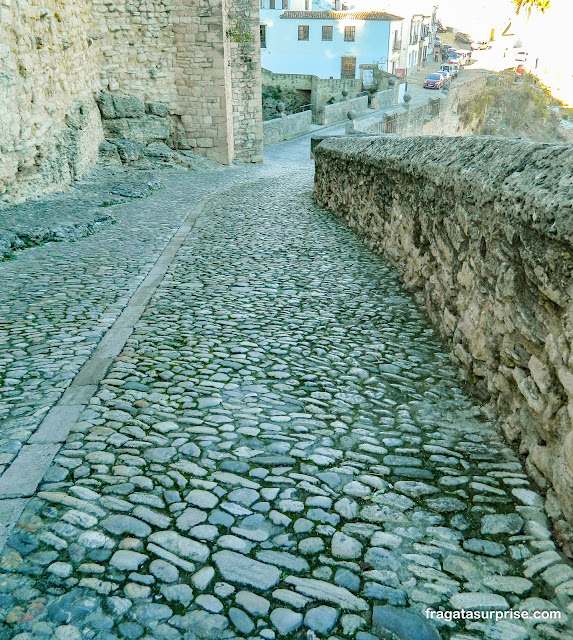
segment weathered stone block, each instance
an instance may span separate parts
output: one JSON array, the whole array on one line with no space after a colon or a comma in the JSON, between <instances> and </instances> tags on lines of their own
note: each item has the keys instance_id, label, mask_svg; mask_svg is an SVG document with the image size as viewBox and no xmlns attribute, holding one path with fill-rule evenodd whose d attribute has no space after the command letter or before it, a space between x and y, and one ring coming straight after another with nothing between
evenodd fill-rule
<instances>
[{"instance_id":1,"label":"weathered stone block","mask_svg":"<svg viewBox=\"0 0 573 640\"><path fill-rule=\"evenodd\" d=\"M165 104L157 102L154 102L146 104L147 113L161 117L167 117L169 114L169 109Z\"/></svg>"},{"instance_id":2,"label":"weathered stone block","mask_svg":"<svg viewBox=\"0 0 573 640\"><path fill-rule=\"evenodd\" d=\"M104 128L107 138L121 138L134 141L144 145L157 141L163 141L168 139L169 135L169 126L166 120L157 116L147 115L141 118L120 118L113 120L108 120L104 121Z\"/></svg>"},{"instance_id":3,"label":"weathered stone block","mask_svg":"<svg viewBox=\"0 0 573 640\"><path fill-rule=\"evenodd\" d=\"M119 155L117 146L107 141L103 141L99 147L99 157L102 162L106 164L113 164L117 165L121 164L121 160Z\"/></svg>"},{"instance_id":4,"label":"weathered stone block","mask_svg":"<svg viewBox=\"0 0 573 640\"><path fill-rule=\"evenodd\" d=\"M138 160L143 155L143 145L135 141L119 139L120 140L112 140L113 144L117 147L118 152L122 162L127 163Z\"/></svg>"},{"instance_id":5,"label":"weathered stone block","mask_svg":"<svg viewBox=\"0 0 573 640\"><path fill-rule=\"evenodd\" d=\"M145 115L145 107L143 101L136 97L132 96L127 96L113 95L113 103L115 111L115 118L137 118Z\"/></svg>"},{"instance_id":6,"label":"weathered stone block","mask_svg":"<svg viewBox=\"0 0 573 640\"><path fill-rule=\"evenodd\" d=\"M97 98L97 103L101 113L102 118L107 119L112 119L117 117L114 104L113 95L112 93L101 91Z\"/></svg>"},{"instance_id":7,"label":"weathered stone block","mask_svg":"<svg viewBox=\"0 0 573 640\"><path fill-rule=\"evenodd\" d=\"M168 160L177 154L165 144L161 142L156 142L148 145L142 152L147 156L152 157L163 160Z\"/></svg>"}]
</instances>

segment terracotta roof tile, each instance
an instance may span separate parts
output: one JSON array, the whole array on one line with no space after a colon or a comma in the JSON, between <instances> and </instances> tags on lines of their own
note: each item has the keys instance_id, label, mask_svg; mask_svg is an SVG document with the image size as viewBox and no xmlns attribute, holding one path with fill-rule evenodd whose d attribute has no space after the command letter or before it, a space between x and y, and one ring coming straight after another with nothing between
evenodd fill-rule
<instances>
[{"instance_id":1,"label":"terracotta roof tile","mask_svg":"<svg viewBox=\"0 0 573 640\"><path fill-rule=\"evenodd\" d=\"M283 19L311 19L330 20L344 20L346 19L359 20L395 21L402 20L404 18L384 12L370 11L284 11L279 18Z\"/></svg>"}]
</instances>

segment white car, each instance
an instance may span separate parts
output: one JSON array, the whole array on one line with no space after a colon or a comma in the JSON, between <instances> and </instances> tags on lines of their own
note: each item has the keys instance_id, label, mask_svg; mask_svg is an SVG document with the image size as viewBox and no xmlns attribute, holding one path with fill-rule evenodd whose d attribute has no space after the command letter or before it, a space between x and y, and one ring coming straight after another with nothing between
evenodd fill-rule
<instances>
[{"instance_id":1,"label":"white car","mask_svg":"<svg viewBox=\"0 0 573 640\"><path fill-rule=\"evenodd\" d=\"M527 61L528 55L528 53L524 51L519 51L515 56L515 62L519 63L523 63Z\"/></svg>"}]
</instances>

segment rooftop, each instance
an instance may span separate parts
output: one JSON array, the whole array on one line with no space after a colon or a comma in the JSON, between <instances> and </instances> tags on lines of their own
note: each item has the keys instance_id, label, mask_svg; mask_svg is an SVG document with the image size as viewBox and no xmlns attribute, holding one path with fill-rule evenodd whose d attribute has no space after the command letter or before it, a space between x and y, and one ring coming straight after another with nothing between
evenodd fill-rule
<instances>
[{"instance_id":1,"label":"rooftop","mask_svg":"<svg viewBox=\"0 0 573 640\"><path fill-rule=\"evenodd\" d=\"M331 20L366 20L389 21L394 21L403 20L403 18L386 12L370 11L284 11L279 18L283 19L308 19Z\"/></svg>"}]
</instances>

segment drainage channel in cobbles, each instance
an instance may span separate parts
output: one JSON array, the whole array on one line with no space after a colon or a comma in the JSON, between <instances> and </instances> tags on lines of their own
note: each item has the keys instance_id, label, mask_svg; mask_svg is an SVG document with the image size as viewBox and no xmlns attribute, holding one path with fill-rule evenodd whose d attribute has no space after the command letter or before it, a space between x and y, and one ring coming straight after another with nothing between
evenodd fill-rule
<instances>
[{"instance_id":1,"label":"drainage channel in cobbles","mask_svg":"<svg viewBox=\"0 0 573 640\"><path fill-rule=\"evenodd\" d=\"M0 561L0 638L76 640L265 638L351 638L373 640L392 628L399 638L508 639L573 638L566 614L571 608L573 570L552 541L541 498L531 487L520 462L479 407L459 387L454 368L426 318L400 286L393 271L361 245L343 225L312 205L310 172L293 170L287 179L237 187L219 197L200 216L118 356L81 415L8 540ZM422 612L426 609L560 611L561 620L443 620L429 624Z\"/></svg>"},{"instance_id":2,"label":"drainage channel in cobbles","mask_svg":"<svg viewBox=\"0 0 573 640\"><path fill-rule=\"evenodd\" d=\"M280 162L249 168L239 166L223 172L204 173L167 169L156 172L164 188L145 201L136 201L113 207L116 224L93 235L73 242L53 243L15 253L14 259L0 263L0 477L16 458L86 363L140 286L182 223L198 203L213 193L260 176L278 180L288 171L288 162L282 157ZM58 196L50 196L51 225L58 225L56 213ZM13 225L29 223L29 211L23 206L22 221L14 220ZM62 200L67 202L68 194L61 194ZM17 219L18 211L15 207L12 216ZM0 512L6 511L0 502ZM96 184L92 190L99 194Z\"/></svg>"}]
</instances>

